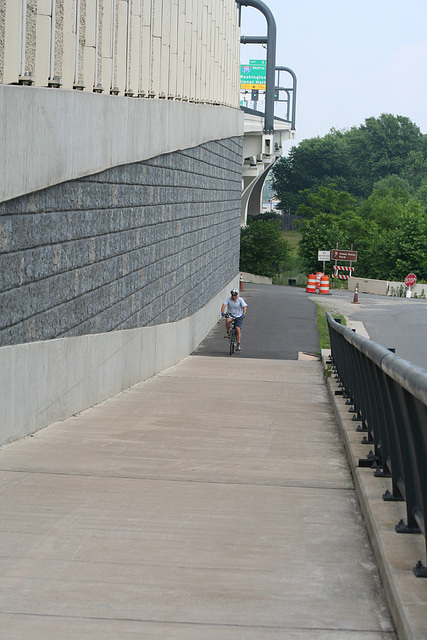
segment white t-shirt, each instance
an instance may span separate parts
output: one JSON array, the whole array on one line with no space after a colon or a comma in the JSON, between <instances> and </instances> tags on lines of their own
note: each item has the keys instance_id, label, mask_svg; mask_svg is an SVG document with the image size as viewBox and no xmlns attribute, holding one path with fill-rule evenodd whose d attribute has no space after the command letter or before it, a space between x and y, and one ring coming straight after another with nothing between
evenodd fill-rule
<instances>
[{"instance_id":1,"label":"white t-shirt","mask_svg":"<svg viewBox=\"0 0 427 640\"><path fill-rule=\"evenodd\" d=\"M247 305L243 298L238 297L235 302L231 296L224 301L224 303L227 307L227 312L234 317L240 317L243 313L243 308L247 306Z\"/></svg>"}]
</instances>

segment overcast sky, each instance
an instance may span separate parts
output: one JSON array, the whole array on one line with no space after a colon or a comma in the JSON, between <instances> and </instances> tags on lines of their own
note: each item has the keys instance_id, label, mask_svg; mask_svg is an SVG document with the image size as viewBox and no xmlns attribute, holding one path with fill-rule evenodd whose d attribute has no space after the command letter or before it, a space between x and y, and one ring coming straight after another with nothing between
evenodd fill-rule
<instances>
[{"instance_id":1,"label":"overcast sky","mask_svg":"<svg viewBox=\"0 0 427 640\"><path fill-rule=\"evenodd\" d=\"M297 95L296 138L289 147L304 139L327 134L331 128L346 129L362 124L368 116L378 117L383 113L406 116L418 125L423 133L427 135L427 0L271 0L263 0L275 17L277 29L276 65L289 67L295 72L298 82ZM242 7L242 35L265 35L267 31L265 16L253 7ZM241 63L248 63L250 59L265 59L265 49L259 45L241 45ZM281 80L291 79L287 73Z\"/></svg>"}]
</instances>

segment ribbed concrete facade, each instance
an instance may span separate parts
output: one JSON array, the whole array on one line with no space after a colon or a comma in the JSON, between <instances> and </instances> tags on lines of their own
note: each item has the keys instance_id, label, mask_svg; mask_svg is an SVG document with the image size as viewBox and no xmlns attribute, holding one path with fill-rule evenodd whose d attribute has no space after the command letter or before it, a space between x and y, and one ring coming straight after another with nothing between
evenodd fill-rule
<instances>
[{"instance_id":1,"label":"ribbed concrete facade","mask_svg":"<svg viewBox=\"0 0 427 640\"><path fill-rule=\"evenodd\" d=\"M242 138L206 143L195 148L165 155L143 162L117 167L89 177L64 183L0 204L1 252L0 256L1 308L0 345L9 345L62 337L76 336L174 322L193 315L224 287L239 269L239 250Z\"/></svg>"},{"instance_id":2,"label":"ribbed concrete facade","mask_svg":"<svg viewBox=\"0 0 427 640\"><path fill-rule=\"evenodd\" d=\"M239 106L239 62L238 11L235 0L0 0L0 84L18 83L57 87L125 95Z\"/></svg>"}]
</instances>

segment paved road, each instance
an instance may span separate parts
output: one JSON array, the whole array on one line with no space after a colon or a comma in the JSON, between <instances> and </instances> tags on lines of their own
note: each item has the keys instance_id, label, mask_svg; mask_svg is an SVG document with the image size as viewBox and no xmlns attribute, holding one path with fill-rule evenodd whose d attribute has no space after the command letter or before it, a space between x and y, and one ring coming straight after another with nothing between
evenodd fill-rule
<instances>
[{"instance_id":1,"label":"paved road","mask_svg":"<svg viewBox=\"0 0 427 640\"><path fill-rule=\"evenodd\" d=\"M354 292L336 291L329 296L309 296L311 300L318 302L330 309L339 313L354 321L363 323L371 339L387 348L396 348L396 353L410 362L427 369L427 300L386 297L368 294L358 294L359 304L353 304Z\"/></svg>"},{"instance_id":2,"label":"paved road","mask_svg":"<svg viewBox=\"0 0 427 640\"><path fill-rule=\"evenodd\" d=\"M242 353L235 355L242 357L297 360L299 352L317 353L319 349L319 342L316 318L316 303L321 304L333 313L340 313L349 319L359 332L358 325L362 322L370 339L388 348L396 348L396 353L410 362L427 369L427 300L385 297L368 294L358 294L359 304L353 304L354 292L335 291L328 296L308 295L304 289L285 286L245 284L242 296L248 304L247 316L244 322L242 338ZM224 321L221 319L193 354L222 357L228 357L228 345L224 338Z\"/></svg>"},{"instance_id":3,"label":"paved road","mask_svg":"<svg viewBox=\"0 0 427 640\"><path fill-rule=\"evenodd\" d=\"M248 304L247 315L244 321L242 336L242 352L235 357L241 357L298 360L298 352L318 353L319 349L319 337L316 316L316 308L303 289L294 287L249 284L245 283L244 289L240 294ZM221 320L196 350L193 355L205 355L223 357L229 357L228 350L228 342L224 340L225 330L225 322Z\"/></svg>"}]
</instances>

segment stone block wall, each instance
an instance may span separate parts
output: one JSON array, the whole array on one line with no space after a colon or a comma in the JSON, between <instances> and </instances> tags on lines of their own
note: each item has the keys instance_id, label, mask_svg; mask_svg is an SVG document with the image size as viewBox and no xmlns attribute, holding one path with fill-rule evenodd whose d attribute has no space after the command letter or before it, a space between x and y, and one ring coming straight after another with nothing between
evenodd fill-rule
<instances>
[{"instance_id":1,"label":"stone block wall","mask_svg":"<svg viewBox=\"0 0 427 640\"><path fill-rule=\"evenodd\" d=\"M0 346L149 326L181 320L197 312L238 273L239 263L242 139L235 137L168 154L137 163L116 167L88 177L56 185L0 204Z\"/></svg>"}]
</instances>

